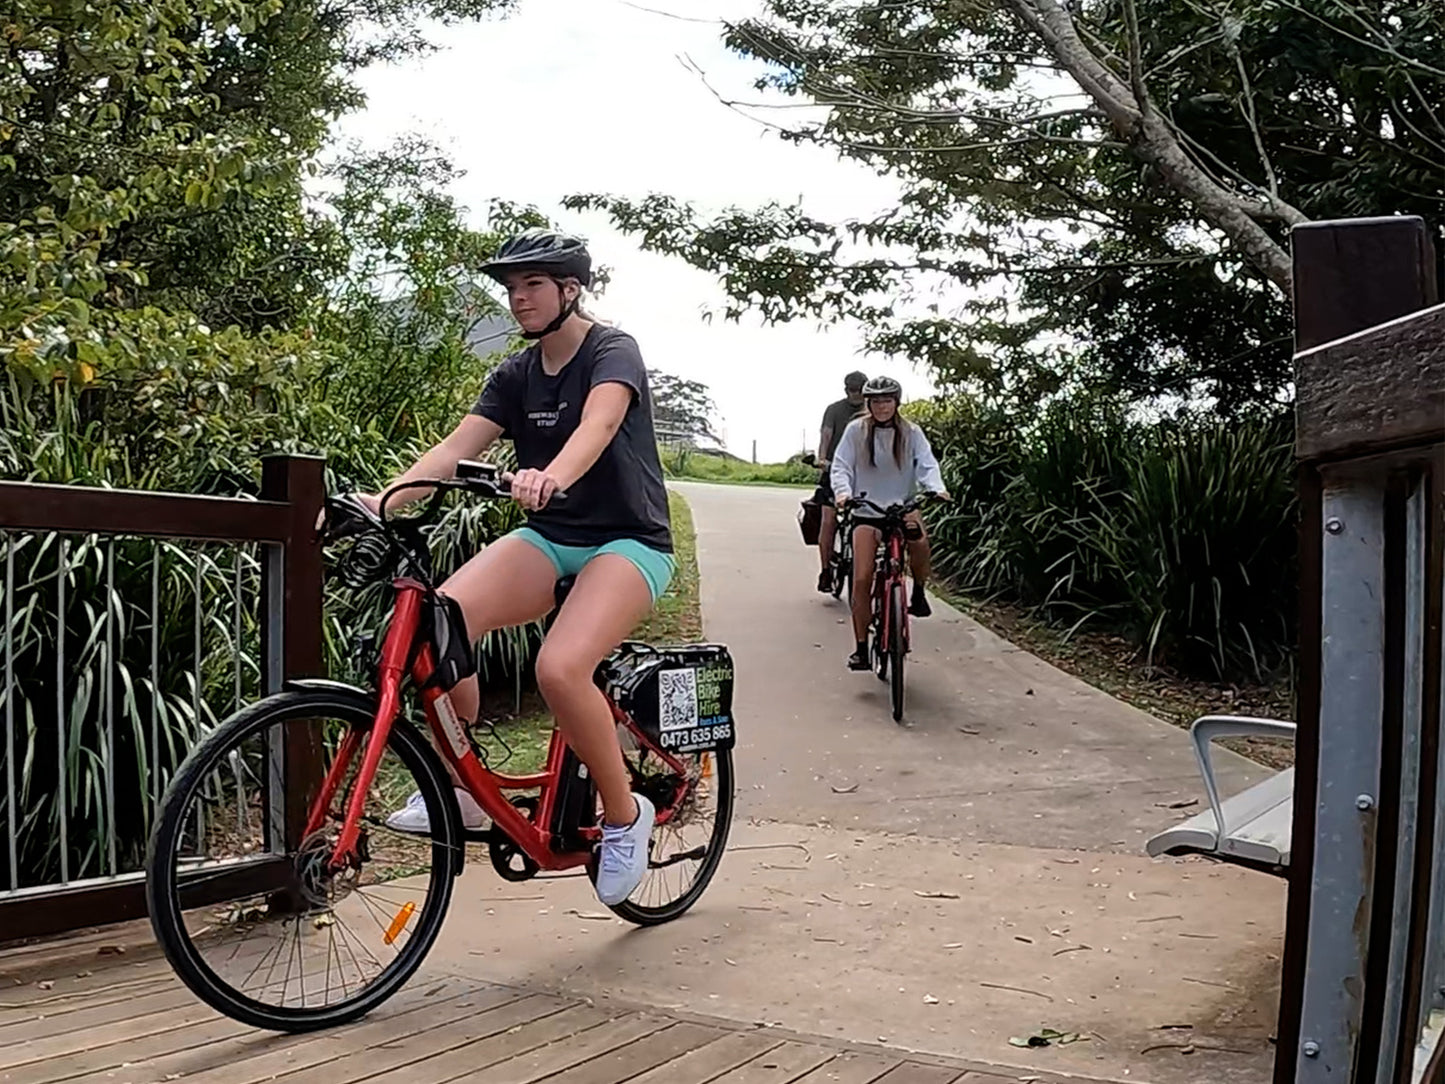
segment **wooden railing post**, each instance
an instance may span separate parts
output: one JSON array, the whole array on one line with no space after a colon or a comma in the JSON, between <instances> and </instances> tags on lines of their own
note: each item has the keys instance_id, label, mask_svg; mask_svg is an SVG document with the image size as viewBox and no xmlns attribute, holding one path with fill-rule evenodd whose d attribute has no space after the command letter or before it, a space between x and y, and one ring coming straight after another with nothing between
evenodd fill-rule
<instances>
[{"instance_id":1,"label":"wooden railing post","mask_svg":"<svg viewBox=\"0 0 1445 1084\"><path fill-rule=\"evenodd\" d=\"M1293 836L1275 1084L1306 1084L1335 1079L1377 1084L1412 1026L1397 994L1408 986L1404 942L1395 924L1411 921L1411 862L1433 830L1435 743L1439 727L1438 681L1431 705L1430 652L1438 669L1440 440L1445 439L1445 312L1402 319L1438 303L1439 292L1431 237L1419 217L1311 223L1293 230L1296 339L1296 436L1300 491L1300 653Z\"/></svg>"},{"instance_id":2,"label":"wooden railing post","mask_svg":"<svg viewBox=\"0 0 1445 1084\"><path fill-rule=\"evenodd\" d=\"M286 680L325 675L322 618L322 557L316 524L324 499L324 458L311 456L277 455L263 459L262 498L285 503L290 509L288 540L283 545L270 547L262 567L262 686L267 693L278 691ZM273 752L270 801L272 809L284 810L283 822L272 821L272 847L295 848L304 830L308 800L323 772L322 750L314 747L315 729L298 725L289 728L279 759Z\"/></svg>"}]
</instances>

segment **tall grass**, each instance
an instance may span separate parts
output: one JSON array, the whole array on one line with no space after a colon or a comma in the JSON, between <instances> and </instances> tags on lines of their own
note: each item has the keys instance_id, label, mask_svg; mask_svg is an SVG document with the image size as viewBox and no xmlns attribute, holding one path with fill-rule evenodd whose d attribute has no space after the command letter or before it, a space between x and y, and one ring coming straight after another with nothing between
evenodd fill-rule
<instances>
[{"instance_id":1,"label":"tall grass","mask_svg":"<svg viewBox=\"0 0 1445 1084\"><path fill-rule=\"evenodd\" d=\"M1055 621L1115 629L1132 639L1149 663L1165 663L1198 677L1266 679L1288 665L1294 640L1296 516L1289 419L1132 421L1112 405L1087 402L1058 405L1030 424L995 414L934 409L919 416L934 437L955 503L930 512L939 567L967 589L1034 607Z\"/></svg>"}]
</instances>

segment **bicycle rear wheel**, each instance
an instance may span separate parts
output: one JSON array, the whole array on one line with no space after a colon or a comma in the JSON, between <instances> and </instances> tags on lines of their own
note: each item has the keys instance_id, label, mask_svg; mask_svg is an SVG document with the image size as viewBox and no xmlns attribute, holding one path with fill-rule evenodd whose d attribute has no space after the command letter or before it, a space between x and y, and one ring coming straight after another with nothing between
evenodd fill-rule
<instances>
[{"instance_id":1,"label":"bicycle rear wheel","mask_svg":"<svg viewBox=\"0 0 1445 1084\"><path fill-rule=\"evenodd\" d=\"M888 599L890 632L889 652L891 668L891 696L892 716L896 723L902 720L904 708L904 660L907 649L905 626L906 618L906 601L903 583L896 583L891 587Z\"/></svg>"},{"instance_id":2,"label":"bicycle rear wheel","mask_svg":"<svg viewBox=\"0 0 1445 1084\"><path fill-rule=\"evenodd\" d=\"M702 895L719 867L729 835L734 803L734 770L731 750L676 754L687 768L686 780L646 749L640 748L630 733L622 732L624 756L633 778L633 790L649 798L659 811L672 806L679 786L685 782L690 789L671 819L655 826L649 842L649 868L640 884L627 900L609 908L621 918L642 926L659 925L683 915ZM595 882L596 862L588 865Z\"/></svg>"},{"instance_id":3,"label":"bicycle rear wheel","mask_svg":"<svg viewBox=\"0 0 1445 1084\"><path fill-rule=\"evenodd\" d=\"M374 700L340 690L305 689L278 693L232 715L192 751L176 774L162 802L147 857L147 899L154 933L177 974L198 997L222 1013L248 1025L283 1031L302 1031L332 1026L360 1017L392 995L419 968L445 918L462 840L459 811L444 770L421 734L398 719L367 794L355 861L342 871L327 868L362 758L360 743L337 787L321 829L298 841L300 826L286 821L287 760L301 756L316 766L302 776L307 807L347 734L364 734L374 722ZM388 829L386 817L419 791L432 829L425 836Z\"/></svg>"}]
</instances>

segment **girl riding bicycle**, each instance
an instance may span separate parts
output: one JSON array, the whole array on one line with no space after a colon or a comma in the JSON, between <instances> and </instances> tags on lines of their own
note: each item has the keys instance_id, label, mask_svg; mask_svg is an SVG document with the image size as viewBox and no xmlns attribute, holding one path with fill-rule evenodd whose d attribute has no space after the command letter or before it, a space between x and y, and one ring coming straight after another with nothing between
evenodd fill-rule
<instances>
[{"instance_id":1,"label":"girl riding bicycle","mask_svg":"<svg viewBox=\"0 0 1445 1084\"><path fill-rule=\"evenodd\" d=\"M609 706L593 680L594 671L653 607L675 572L667 497L655 439L647 374L634 338L622 331L598 324L578 308L582 291L591 281L591 258L582 240L552 231L531 228L506 243L482 270L506 287L511 311L531 345L496 368L469 415L392 484L454 476L459 460L477 458L501 437L513 440L519 469L511 481L512 494L528 513L526 525L486 547L446 581L441 590L460 604L471 643L490 631L542 619L554 608L557 579L575 575L576 583L548 633L535 664L537 684L570 746L587 767L603 803L603 827L596 887L601 902L611 905L627 899L646 874L655 809L645 796L633 794ZM465 725L476 721L479 705L477 679L471 676L450 691L451 703ZM419 794L387 821L391 827L425 834L430 826ZM483 813L468 791L456 788L466 827L482 828ZM427 490L410 490L389 502L388 509L424 497Z\"/></svg>"},{"instance_id":2,"label":"girl riding bicycle","mask_svg":"<svg viewBox=\"0 0 1445 1084\"><path fill-rule=\"evenodd\" d=\"M919 490L947 497L938 462L923 431L900 415L901 385L890 377L874 377L864 385L865 414L848 425L834 455L830 474L839 509L845 508L856 495L884 508L906 501ZM848 660L849 670L869 670L868 633L874 564L881 533L862 508L853 515L854 560L852 618L856 649ZM925 617L932 613L924 590L930 571L930 549L921 518L915 510L906 516L913 587L909 611L916 617Z\"/></svg>"}]
</instances>

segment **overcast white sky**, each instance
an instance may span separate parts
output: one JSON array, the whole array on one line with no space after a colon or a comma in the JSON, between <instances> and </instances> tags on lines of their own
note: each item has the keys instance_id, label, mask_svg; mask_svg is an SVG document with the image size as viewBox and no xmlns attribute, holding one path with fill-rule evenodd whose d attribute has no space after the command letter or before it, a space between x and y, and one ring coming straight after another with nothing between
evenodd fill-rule
<instances>
[{"instance_id":1,"label":"overcast white sky","mask_svg":"<svg viewBox=\"0 0 1445 1084\"><path fill-rule=\"evenodd\" d=\"M583 190L639 196L651 191L666 192L710 209L802 198L809 212L828 219L875 214L897 198L894 184L820 149L795 147L724 105L677 58L685 54L707 73L710 84L726 97L752 99L757 66L724 50L718 23L663 18L616 0L523 0L509 19L432 31L442 51L416 62L366 71L361 80L370 106L342 122L341 136L377 146L408 130L434 139L466 173L453 192L479 223L492 197L535 204L558 222L587 236L597 259L613 268L612 282L595 308L636 336L648 366L702 381L713 390L729 450L747 457L756 439L759 460L776 461L814 443L823 408L840 394L842 376L855 367L896 376L910 399L931 390L925 373L905 362L861 356L861 335L846 323L825 329L808 322L767 328L757 321L704 323L701 313L723 303L714 279L675 260L642 252L598 215L577 215L558 206L563 196ZM756 0L717 0L709 7L727 17L745 16L757 8ZM682 12L702 8L686 0L638 0L653 7Z\"/></svg>"}]
</instances>

